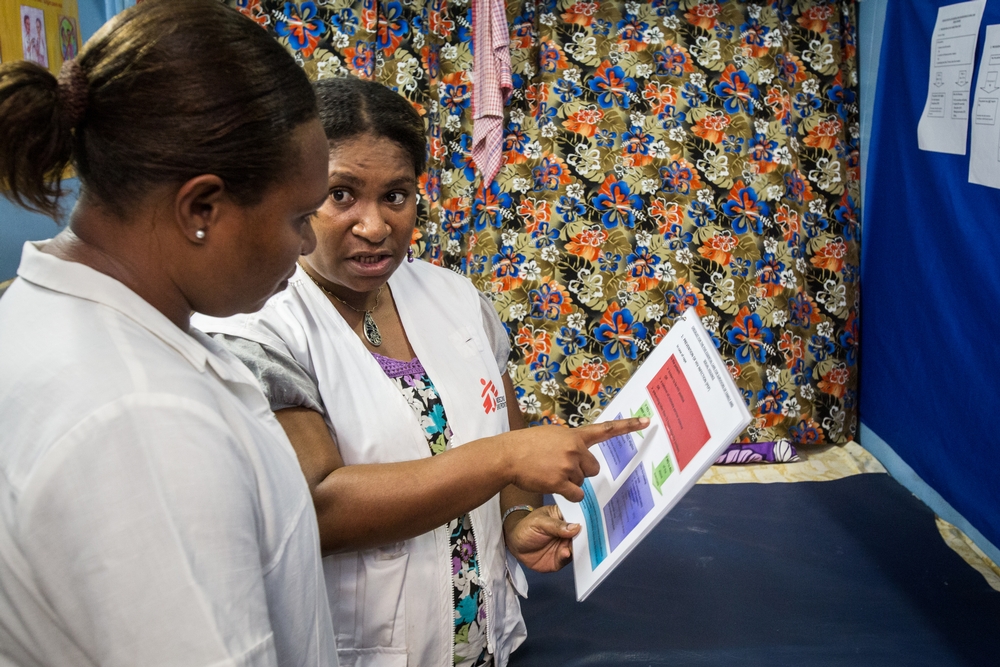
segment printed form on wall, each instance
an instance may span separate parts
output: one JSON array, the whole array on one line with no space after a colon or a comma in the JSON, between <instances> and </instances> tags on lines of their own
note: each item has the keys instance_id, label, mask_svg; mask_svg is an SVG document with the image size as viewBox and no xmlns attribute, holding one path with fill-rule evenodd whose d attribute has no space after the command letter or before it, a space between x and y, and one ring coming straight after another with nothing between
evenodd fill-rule
<instances>
[{"instance_id":1,"label":"printed form on wall","mask_svg":"<svg viewBox=\"0 0 1000 667\"><path fill-rule=\"evenodd\" d=\"M921 150L963 155L966 151L966 141L971 102L970 98L974 61L979 29L986 0L973 0L939 7L930 46L930 64L927 99L918 126L918 145Z\"/></svg>"},{"instance_id":2,"label":"printed form on wall","mask_svg":"<svg viewBox=\"0 0 1000 667\"><path fill-rule=\"evenodd\" d=\"M610 439L591 448L601 464L599 475L584 481L584 501L574 504L557 495L556 500L566 520L583 525L580 534L573 540L575 581L578 600L583 600L663 518L752 419L724 363L694 310L687 310L596 421L600 422L628 415L650 417L650 425L642 431Z\"/></svg>"},{"instance_id":3,"label":"printed form on wall","mask_svg":"<svg viewBox=\"0 0 1000 667\"><path fill-rule=\"evenodd\" d=\"M1000 108L1000 37L1000 24L987 26L985 40L976 85L972 119L972 143L970 152L969 182L996 188L1000 188Z\"/></svg>"}]
</instances>

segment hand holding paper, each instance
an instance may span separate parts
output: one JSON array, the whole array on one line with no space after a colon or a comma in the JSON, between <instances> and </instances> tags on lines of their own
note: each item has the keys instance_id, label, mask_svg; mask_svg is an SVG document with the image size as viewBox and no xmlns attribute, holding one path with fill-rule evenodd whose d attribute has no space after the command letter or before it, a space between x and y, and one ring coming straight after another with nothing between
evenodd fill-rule
<instances>
[{"instance_id":1,"label":"hand holding paper","mask_svg":"<svg viewBox=\"0 0 1000 667\"><path fill-rule=\"evenodd\" d=\"M535 510L520 520L511 528L505 531L505 541L508 549L517 560L530 569L540 572L554 572L565 566L572 558L572 540L580 531L580 525L566 523L557 505L546 505Z\"/></svg>"}]
</instances>

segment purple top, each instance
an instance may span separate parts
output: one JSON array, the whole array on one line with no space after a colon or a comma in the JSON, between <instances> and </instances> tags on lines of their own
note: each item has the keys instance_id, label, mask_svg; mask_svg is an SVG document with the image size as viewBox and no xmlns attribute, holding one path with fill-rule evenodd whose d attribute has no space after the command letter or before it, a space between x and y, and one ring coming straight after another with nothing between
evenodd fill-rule
<instances>
[{"instance_id":1,"label":"purple top","mask_svg":"<svg viewBox=\"0 0 1000 667\"><path fill-rule=\"evenodd\" d=\"M395 359L372 352L373 356L385 374L391 379L403 378L406 383L411 386L420 378L425 374L425 370L418 358L415 357L408 362Z\"/></svg>"}]
</instances>

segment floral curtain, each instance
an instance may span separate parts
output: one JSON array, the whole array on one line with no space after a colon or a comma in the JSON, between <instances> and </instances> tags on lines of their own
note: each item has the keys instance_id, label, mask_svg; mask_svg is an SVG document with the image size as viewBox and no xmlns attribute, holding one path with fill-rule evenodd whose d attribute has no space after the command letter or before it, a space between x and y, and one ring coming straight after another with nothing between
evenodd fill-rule
<instances>
[{"instance_id":1,"label":"floral curtain","mask_svg":"<svg viewBox=\"0 0 1000 667\"><path fill-rule=\"evenodd\" d=\"M514 352L509 369L522 409L533 423L584 423L597 415L685 309L694 306L711 333L755 419L740 440L748 442L842 443L856 435L859 271L859 134L854 3L818 0L610 2L606 0L508 0L515 91L506 113L504 168L484 191L470 156L472 67L471 8L468 0L335 0L299 2L229 0L286 44L311 77L354 75L378 80L407 97L427 120L430 168L421 181L421 217L414 243L422 257L468 275L493 301L510 334Z\"/></svg>"}]
</instances>

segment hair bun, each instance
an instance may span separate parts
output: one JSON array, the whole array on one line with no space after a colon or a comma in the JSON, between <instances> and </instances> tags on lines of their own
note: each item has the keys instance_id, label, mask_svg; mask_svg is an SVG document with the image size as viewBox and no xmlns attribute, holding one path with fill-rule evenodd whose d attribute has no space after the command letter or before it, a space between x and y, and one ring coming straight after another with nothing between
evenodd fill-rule
<instances>
[{"instance_id":1,"label":"hair bun","mask_svg":"<svg viewBox=\"0 0 1000 667\"><path fill-rule=\"evenodd\" d=\"M63 62L58 79L58 95L59 103L64 113L65 125L70 128L75 128L82 120L87 108L89 92L89 83L81 65L74 58Z\"/></svg>"}]
</instances>

